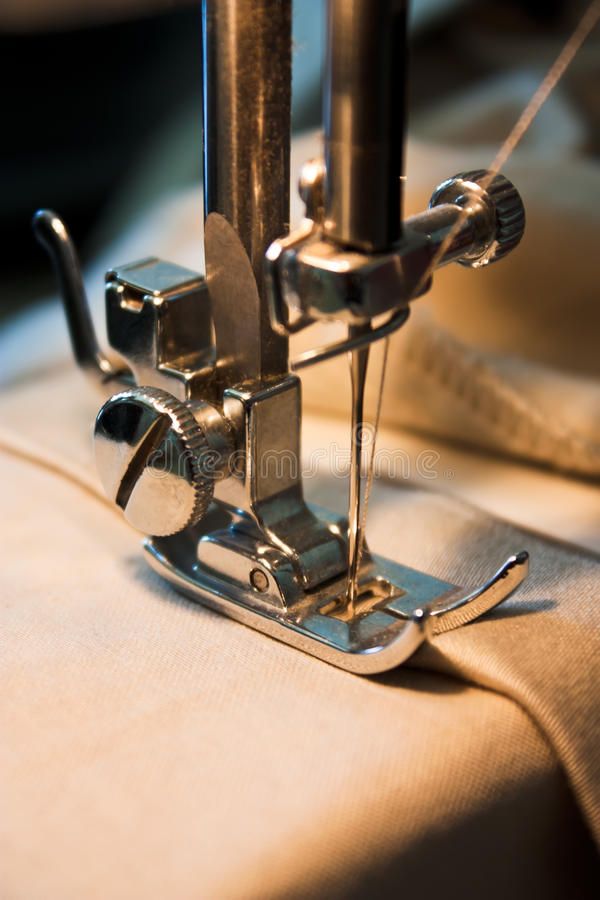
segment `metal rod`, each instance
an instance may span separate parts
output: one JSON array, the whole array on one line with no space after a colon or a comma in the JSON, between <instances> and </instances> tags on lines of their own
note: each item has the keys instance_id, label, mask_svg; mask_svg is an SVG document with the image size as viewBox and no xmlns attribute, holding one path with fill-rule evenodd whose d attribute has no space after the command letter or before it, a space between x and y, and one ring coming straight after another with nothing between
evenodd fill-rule
<instances>
[{"instance_id":1,"label":"metal rod","mask_svg":"<svg viewBox=\"0 0 600 900\"><path fill-rule=\"evenodd\" d=\"M436 260L436 269L461 258L472 250L477 241L476 214L454 203L445 203L405 219L406 228L427 235L430 240L430 249L433 260L442 248L444 254Z\"/></svg>"},{"instance_id":2,"label":"metal rod","mask_svg":"<svg viewBox=\"0 0 600 900\"><path fill-rule=\"evenodd\" d=\"M79 367L97 383L103 385L111 379L124 379L132 374L125 370L116 368L100 349L94 328L77 253L67 228L59 216L52 210L43 209L36 212L32 224L35 236L48 254L53 265L66 317L73 354Z\"/></svg>"},{"instance_id":3,"label":"metal rod","mask_svg":"<svg viewBox=\"0 0 600 900\"><path fill-rule=\"evenodd\" d=\"M325 213L325 231L327 236L339 243L370 252L386 251L401 238L403 152L405 124L406 38L407 0L329 0L326 79L324 97L325 150L327 175Z\"/></svg>"},{"instance_id":4,"label":"metal rod","mask_svg":"<svg viewBox=\"0 0 600 900\"><path fill-rule=\"evenodd\" d=\"M238 235L251 263L260 296L259 321L260 377L287 372L288 341L271 329L264 285L263 265L265 253L270 244L289 230L290 130L291 91L291 0L203 0L204 82L204 188L205 214L218 213L226 219ZM239 318L247 317L249 328L256 328L257 309L239 309Z\"/></svg>"},{"instance_id":5,"label":"metal rod","mask_svg":"<svg viewBox=\"0 0 600 900\"><path fill-rule=\"evenodd\" d=\"M390 316L385 322L368 332L336 342L305 351L292 359L290 365L291 371L297 372L303 369L329 360L339 355L366 347L375 342L388 337L401 327L408 319L410 312L410 307L400 309Z\"/></svg>"}]
</instances>

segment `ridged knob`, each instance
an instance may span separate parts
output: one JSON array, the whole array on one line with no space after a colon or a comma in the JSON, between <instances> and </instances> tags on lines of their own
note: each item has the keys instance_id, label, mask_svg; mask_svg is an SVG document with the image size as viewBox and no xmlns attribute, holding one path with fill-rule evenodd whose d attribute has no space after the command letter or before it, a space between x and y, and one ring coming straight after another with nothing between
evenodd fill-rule
<instances>
[{"instance_id":1,"label":"ridged knob","mask_svg":"<svg viewBox=\"0 0 600 900\"><path fill-rule=\"evenodd\" d=\"M212 499L215 476L203 466L203 457L210 452L206 435L190 408L161 389L138 387L114 395L101 409L97 417L94 434L96 464L106 495L123 510L126 518L136 529L153 536L169 536L197 523L205 514Z\"/></svg>"},{"instance_id":2,"label":"ridged knob","mask_svg":"<svg viewBox=\"0 0 600 900\"><path fill-rule=\"evenodd\" d=\"M522 200L516 187L502 174L494 174L482 169L457 174L439 185L430 199L430 208L449 203L468 209L476 237L473 246L458 262L469 267L480 267L502 259L519 244L525 229L525 212Z\"/></svg>"}]
</instances>

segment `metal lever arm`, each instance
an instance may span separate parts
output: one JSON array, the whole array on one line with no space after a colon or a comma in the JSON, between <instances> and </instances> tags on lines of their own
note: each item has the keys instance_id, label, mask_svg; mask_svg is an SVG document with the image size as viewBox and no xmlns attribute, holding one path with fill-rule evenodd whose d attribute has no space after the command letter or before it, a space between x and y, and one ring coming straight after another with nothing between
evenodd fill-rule
<instances>
[{"instance_id":1,"label":"metal lever arm","mask_svg":"<svg viewBox=\"0 0 600 900\"><path fill-rule=\"evenodd\" d=\"M59 216L51 210L41 209L33 217L32 225L36 238L49 255L54 268L66 316L72 348L77 364L98 384L105 385L107 381L116 380L124 382L130 374L129 370L116 368L100 349L97 339L86 294L77 253L67 228Z\"/></svg>"}]
</instances>

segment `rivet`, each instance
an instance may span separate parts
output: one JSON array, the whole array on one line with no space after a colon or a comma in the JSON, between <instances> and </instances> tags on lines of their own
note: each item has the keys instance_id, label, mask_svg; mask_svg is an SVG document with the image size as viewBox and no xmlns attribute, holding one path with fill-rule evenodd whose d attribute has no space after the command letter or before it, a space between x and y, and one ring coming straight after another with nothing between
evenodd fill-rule
<instances>
[{"instance_id":1,"label":"rivet","mask_svg":"<svg viewBox=\"0 0 600 900\"><path fill-rule=\"evenodd\" d=\"M250 573L249 581L254 589L261 593L265 593L269 587L269 580L266 574L262 570L255 568Z\"/></svg>"}]
</instances>

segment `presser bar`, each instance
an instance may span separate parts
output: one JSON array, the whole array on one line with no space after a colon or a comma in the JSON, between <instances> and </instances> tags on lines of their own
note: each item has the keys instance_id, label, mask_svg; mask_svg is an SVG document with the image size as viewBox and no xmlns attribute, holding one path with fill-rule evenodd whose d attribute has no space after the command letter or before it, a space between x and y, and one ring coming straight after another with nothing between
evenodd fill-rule
<instances>
[{"instance_id":1,"label":"presser bar","mask_svg":"<svg viewBox=\"0 0 600 900\"><path fill-rule=\"evenodd\" d=\"M402 207L407 5L399 0L329 0L324 87L324 156L306 164L299 179L307 216L297 230L288 234L291 70L291 0L207 0L203 3L205 276L153 257L110 270L105 282L109 342L123 362L115 364L98 348L74 249L64 223L51 211L40 211L33 220L36 234L51 255L60 280L76 359L106 392L119 388L102 406L95 424L95 460L106 492L134 526L148 535L144 545L151 565L185 594L235 619L349 671L368 675L403 663L426 639L475 619L504 600L527 575L528 554L516 553L484 584L469 590L374 555L364 542L361 481L363 404L370 343L387 337L408 320L409 304L428 288L434 268L454 260L477 269L501 258L518 243L524 227L523 205L515 188L501 175L480 170L453 177L436 189L428 210L403 222ZM349 352L354 396L349 514L347 521L305 503L300 462L301 384L295 370ZM345 322L348 338L289 360L288 336L323 320Z\"/></svg>"}]
</instances>

